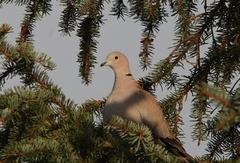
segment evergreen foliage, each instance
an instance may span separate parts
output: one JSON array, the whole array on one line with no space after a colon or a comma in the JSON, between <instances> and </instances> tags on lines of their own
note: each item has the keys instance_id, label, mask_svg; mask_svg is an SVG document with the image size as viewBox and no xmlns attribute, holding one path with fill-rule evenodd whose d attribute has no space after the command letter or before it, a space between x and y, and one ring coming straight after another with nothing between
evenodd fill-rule
<instances>
[{"instance_id":1,"label":"evergreen foliage","mask_svg":"<svg viewBox=\"0 0 240 163\"><path fill-rule=\"evenodd\" d=\"M107 127L95 120L97 116L101 120L101 113L106 99L97 100L93 99L87 101L80 106L66 97L59 87L48 77L48 71L55 70L55 65L46 54L35 52L33 44L35 23L51 12L52 5L50 0L0 0L0 5L7 3L13 3L19 6L25 6L25 14L22 21L19 35L16 39L16 45L10 44L6 39L8 34L13 30L9 24L0 24L0 55L2 59L0 77L0 162L121 162L240 162L240 86L239 82L240 60L240 2L235 0L220 0L210 1L204 0L200 3L196 0L130 0L126 3L122 0L115 0L111 9L111 15L124 19L125 16L129 16L135 21L140 21L143 27L140 52L139 56L142 69L151 68L150 73L139 80L140 85L146 90L154 94L156 84L170 89L171 93L159 102L172 129L178 138L185 135L181 128L182 120L180 114L183 108L184 99L189 95L193 95L192 106L187 108L191 110L192 126L192 139L198 142L207 141L206 155L188 160L176 157L167 152L164 147L154 144L150 130L146 126L135 124L117 117L107 122ZM69 34L76 30L76 36L80 38L78 58L80 76L84 84L90 84L96 58L97 43L96 39L100 37L99 28L104 25L103 16L104 3L112 3L109 1L97 0L61 0L59 4L65 7L60 16L59 28L63 35ZM152 67L153 46L154 40L161 24L166 22L168 16L175 17L175 41L169 56L157 62ZM3 91L2 88L8 80L15 77L20 77L21 86L16 86ZM179 74L175 72L176 68L186 68L188 63L191 67L188 74ZM200 52L207 43L209 48L204 53ZM117 134L118 139L114 138L110 133Z\"/></svg>"}]
</instances>

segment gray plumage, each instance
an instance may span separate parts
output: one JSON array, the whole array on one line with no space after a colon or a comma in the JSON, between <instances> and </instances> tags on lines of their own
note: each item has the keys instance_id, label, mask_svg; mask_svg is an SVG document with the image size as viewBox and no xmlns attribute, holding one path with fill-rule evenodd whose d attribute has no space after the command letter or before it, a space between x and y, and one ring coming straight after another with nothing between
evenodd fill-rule
<instances>
[{"instance_id":1,"label":"gray plumage","mask_svg":"<svg viewBox=\"0 0 240 163\"><path fill-rule=\"evenodd\" d=\"M123 54L119 52L111 52L107 57L105 62L100 65L102 66L108 66L112 68L115 74L115 79L112 91L106 101L105 106L103 110L103 118L105 121L111 118L112 115L116 115L121 117L124 119L130 120L138 124L143 124L149 127L152 132L154 138L156 142L162 145L170 152L178 156L187 157L191 157L184 149L180 143L175 139L167 122L163 114L162 109L160 109L158 104L154 97L148 92L144 90L139 86L137 82L132 76L130 71L129 64L127 57Z\"/></svg>"}]
</instances>

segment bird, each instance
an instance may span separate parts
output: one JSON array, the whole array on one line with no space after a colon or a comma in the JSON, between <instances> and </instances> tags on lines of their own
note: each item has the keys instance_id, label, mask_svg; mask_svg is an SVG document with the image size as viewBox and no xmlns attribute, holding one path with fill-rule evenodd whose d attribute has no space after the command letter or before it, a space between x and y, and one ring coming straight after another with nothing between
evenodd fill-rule
<instances>
[{"instance_id":1,"label":"bird","mask_svg":"<svg viewBox=\"0 0 240 163\"><path fill-rule=\"evenodd\" d=\"M118 116L124 119L129 120L137 124L143 124L148 127L151 131L154 138L155 142L163 146L171 153L177 156L182 157L189 158L191 157L185 150L179 141L175 138L165 117L162 110L159 106L155 98L148 92L142 89L141 87L131 74L130 69L128 58L122 53L117 51L113 51L107 56L105 61L99 67L108 66L114 71L115 78L112 90L107 99L104 106L103 111L103 121L110 120L113 115Z\"/></svg>"}]
</instances>

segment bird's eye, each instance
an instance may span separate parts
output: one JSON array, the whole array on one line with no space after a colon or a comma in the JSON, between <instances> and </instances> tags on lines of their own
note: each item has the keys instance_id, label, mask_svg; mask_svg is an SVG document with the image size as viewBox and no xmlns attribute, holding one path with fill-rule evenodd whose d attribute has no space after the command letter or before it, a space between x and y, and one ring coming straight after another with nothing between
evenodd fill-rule
<instances>
[{"instance_id":1,"label":"bird's eye","mask_svg":"<svg viewBox=\"0 0 240 163\"><path fill-rule=\"evenodd\" d=\"M119 59L118 58L118 56L115 56L115 60Z\"/></svg>"}]
</instances>

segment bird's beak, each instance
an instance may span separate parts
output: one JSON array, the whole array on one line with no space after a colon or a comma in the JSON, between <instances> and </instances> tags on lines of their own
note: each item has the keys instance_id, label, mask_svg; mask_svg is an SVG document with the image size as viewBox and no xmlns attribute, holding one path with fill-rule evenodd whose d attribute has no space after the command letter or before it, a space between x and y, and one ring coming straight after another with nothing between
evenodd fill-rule
<instances>
[{"instance_id":1,"label":"bird's beak","mask_svg":"<svg viewBox=\"0 0 240 163\"><path fill-rule=\"evenodd\" d=\"M104 62L99 66L101 67L105 66L107 62L106 61Z\"/></svg>"}]
</instances>

